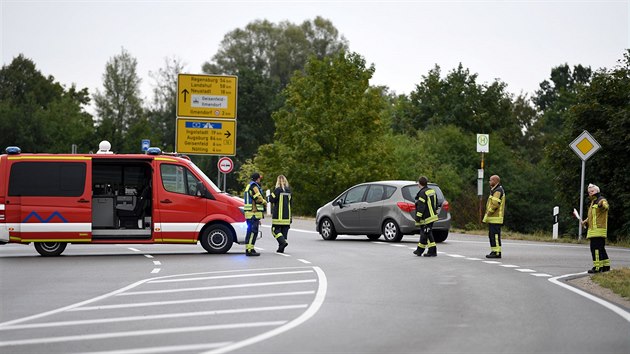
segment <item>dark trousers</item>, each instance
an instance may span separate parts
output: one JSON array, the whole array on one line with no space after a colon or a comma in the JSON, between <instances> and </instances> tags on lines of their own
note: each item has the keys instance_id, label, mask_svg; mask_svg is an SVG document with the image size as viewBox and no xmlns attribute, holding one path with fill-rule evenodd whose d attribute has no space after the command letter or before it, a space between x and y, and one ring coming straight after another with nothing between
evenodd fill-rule
<instances>
[{"instance_id":1,"label":"dark trousers","mask_svg":"<svg viewBox=\"0 0 630 354\"><path fill-rule=\"evenodd\" d=\"M250 218L252 219L247 219L246 221L247 225L246 242L246 251L254 249L254 247L258 234L259 230L259 226L260 220L255 217Z\"/></svg>"},{"instance_id":2,"label":"dark trousers","mask_svg":"<svg viewBox=\"0 0 630 354\"><path fill-rule=\"evenodd\" d=\"M430 224L421 225L420 228L420 235L419 244L424 245L429 247L433 247L435 246L435 242L434 237L432 232L433 224L434 223L428 223Z\"/></svg>"},{"instance_id":3,"label":"dark trousers","mask_svg":"<svg viewBox=\"0 0 630 354\"><path fill-rule=\"evenodd\" d=\"M595 269L598 270L602 267L606 266L610 267L610 261L608 257L607 253L605 249L605 244L606 238L602 237L591 237L590 240L590 248Z\"/></svg>"},{"instance_id":4,"label":"dark trousers","mask_svg":"<svg viewBox=\"0 0 630 354\"><path fill-rule=\"evenodd\" d=\"M288 234L290 227L290 225L272 225L272 234L277 241L279 239L278 238L283 236L287 241L288 239Z\"/></svg>"},{"instance_id":5,"label":"dark trousers","mask_svg":"<svg viewBox=\"0 0 630 354\"><path fill-rule=\"evenodd\" d=\"M489 224L489 240L492 252L501 253L501 224Z\"/></svg>"}]
</instances>

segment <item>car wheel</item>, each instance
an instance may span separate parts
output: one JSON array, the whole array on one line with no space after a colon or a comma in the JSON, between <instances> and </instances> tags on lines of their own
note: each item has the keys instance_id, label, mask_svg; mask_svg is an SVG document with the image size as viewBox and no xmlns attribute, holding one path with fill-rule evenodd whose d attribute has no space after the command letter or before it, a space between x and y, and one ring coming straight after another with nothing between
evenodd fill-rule
<instances>
[{"instance_id":1,"label":"car wheel","mask_svg":"<svg viewBox=\"0 0 630 354\"><path fill-rule=\"evenodd\" d=\"M233 244L233 237L232 233L229 228L225 226L220 224L216 224L205 228L201 235L200 240L202 246L208 253L215 254L224 254L228 252L231 248Z\"/></svg>"},{"instance_id":2,"label":"car wheel","mask_svg":"<svg viewBox=\"0 0 630 354\"><path fill-rule=\"evenodd\" d=\"M389 219L384 222L382 229L383 236L386 242L399 242L403 236L398 225L394 220Z\"/></svg>"},{"instance_id":3,"label":"car wheel","mask_svg":"<svg viewBox=\"0 0 630 354\"><path fill-rule=\"evenodd\" d=\"M379 234L370 234L372 235L367 235L368 239L372 241L375 241L379 239L381 235Z\"/></svg>"},{"instance_id":4,"label":"car wheel","mask_svg":"<svg viewBox=\"0 0 630 354\"><path fill-rule=\"evenodd\" d=\"M68 243L60 242L35 242L34 246L37 252L42 256L46 257L55 256L59 256L65 249Z\"/></svg>"},{"instance_id":5,"label":"car wheel","mask_svg":"<svg viewBox=\"0 0 630 354\"><path fill-rule=\"evenodd\" d=\"M433 235L436 243L440 243L446 240L448 236L449 231L447 230L438 230L440 231L433 230Z\"/></svg>"},{"instance_id":6,"label":"car wheel","mask_svg":"<svg viewBox=\"0 0 630 354\"><path fill-rule=\"evenodd\" d=\"M325 240L334 240L337 238L337 234L335 230L334 224L332 222L329 218L324 218L320 223L320 233L321 237Z\"/></svg>"}]
</instances>

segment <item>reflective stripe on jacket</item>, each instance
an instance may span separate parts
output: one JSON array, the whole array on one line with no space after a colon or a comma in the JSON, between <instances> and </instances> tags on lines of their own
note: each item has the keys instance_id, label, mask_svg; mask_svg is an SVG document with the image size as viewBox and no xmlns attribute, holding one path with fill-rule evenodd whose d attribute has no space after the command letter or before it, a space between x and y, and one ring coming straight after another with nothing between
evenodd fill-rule
<instances>
[{"instance_id":1,"label":"reflective stripe on jacket","mask_svg":"<svg viewBox=\"0 0 630 354\"><path fill-rule=\"evenodd\" d=\"M606 199L597 193L592 200L588 210L587 223L588 228L587 231L587 238L598 237L607 237L607 224L609 205Z\"/></svg>"},{"instance_id":2,"label":"reflective stripe on jacket","mask_svg":"<svg viewBox=\"0 0 630 354\"><path fill-rule=\"evenodd\" d=\"M506 196L503 187L500 185L496 185L491 191L487 201L486 208L486 212L483 221L484 223L495 224L504 224L504 218L505 202Z\"/></svg>"},{"instance_id":3,"label":"reflective stripe on jacket","mask_svg":"<svg viewBox=\"0 0 630 354\"><path fill-rule=\"evenodd\" d=\"M425 186L417 193L416 198L415 207L416 205L416 215L415 213L416 226L428 224L434 222L438 220L437 209L437 196L434 190L429 188Z\"/></svg>"},{"instance_id":4,"label":"reflective stripe on jacket","mask_svg":"<svg viewBox=\"0 0 630 354\"><path fill-rule=\"evenodd\" d=\"M270 200L269 200L272 204L272 225L290 225L292 216L291 209L291 203L292 199L291 192L290 188L284 189L278 186L270 196Z\"/></svg>"},{"instance_id":5,"label":"reflective stripe on jacket","mask_svg":"<svg viewBox=\"0 0 630 354\"><path fill-rule=\"evenodd\" d=\"M261 193L261 188L255 181L251 181L246 188L244 194L244 204L245 218L248 219L255 217L258 219L262 219L264 215L263 214L263 208L260 207L267 203L266 202Z\"/></svg>"}]
</instances>

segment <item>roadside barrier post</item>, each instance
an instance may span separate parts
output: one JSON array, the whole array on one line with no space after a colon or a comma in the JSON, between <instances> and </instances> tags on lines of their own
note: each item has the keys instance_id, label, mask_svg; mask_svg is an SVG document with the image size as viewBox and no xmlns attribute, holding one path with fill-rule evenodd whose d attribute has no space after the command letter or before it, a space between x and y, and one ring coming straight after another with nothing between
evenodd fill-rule
<instances>
[{"instance_id":1,"label":"roadside barrier post","mask_svg":"<svg viewBox=\"0 0 630 354\"><path fill-rule=\"evenodd\" d=\"M558 222L559 210L559 206L555 206L553 209L553 230L552 237L553 239L557 239L558 237Z\"/></svg>"},{"instance_id":2,"label":"roadside barrier post","mask_svg":"<svg viewBox=\"0 0 630 354\"><path fill-rule=\"evenodd\" d=\"M266 209L267 215L271 215L271 203L269 202L271 193L269 189L267 189L266 192L266 199L268 202L266 206Z\"/></svg>"}]
</instances>

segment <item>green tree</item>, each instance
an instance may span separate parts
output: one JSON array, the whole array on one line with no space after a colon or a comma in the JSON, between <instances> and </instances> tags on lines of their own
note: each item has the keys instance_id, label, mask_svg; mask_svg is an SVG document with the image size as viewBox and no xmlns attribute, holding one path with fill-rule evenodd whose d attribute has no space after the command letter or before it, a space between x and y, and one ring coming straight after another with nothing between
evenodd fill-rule
<instances>
[{"instance_id":1,"label":"green tree","mask_svg":"<svg viewBox=\"0 0 630 354\"><path fill-rule=\"evenodd\" d=\"M79 151L87 152L93 146L93 124L92 117L85 111L85 107L89 102L89 96L86 88L79 90L73 85L67 90L51 76L45 77L36 68L35 64L30 60L20 55L13 59L11 63L2 67L0 71L0 132L0 146L18 145L24 152L50 152L55 153L70 152L72 144L77 144Z\"/></svg>"},{"instance_id":2,"label":"green tree","mask_svg":"<svg viewBox=\"0 0 630 354\"><path fill-rule=\"evenodd\" d=\"M93 96L98 120L97 135L100 139L110 141L113 151L120 153L139 153L141 139L147 137L150 133L149 125L143 111L140 90L141 81L136 72L137 60L127 51L123 48L120 54L111 58L106 65L103 81L104 92L97 91Z\"/></svg>"},{"instance_id":3,"label":"green tree","mask_svg":"<svg viewBox=\"0 0 630 354\"><path fill-rule=\"evenodd\" d=\"M580 190L581 160L570 150L569 145L583 130L587 130L598 142L602 148L586 162L586 183L593 183L599 186L611 205L609 217L609 236L613 239L628 239L630 232L630 193L628 187L630 183L630 173L629 167L630 146L627 142L630 129L630 50L626 50L618 65L612 69L600 69L593 74L590 84L582 86L578 91L575 105L569 109L564 129L550 148L550 160L554 162L553 167L556 176L555 182L561 202L566 206L566 210L578 209ZM567 221L569 228L573 230L572 234L578 233L575 221Z\"/></svg>"},{"instance_id":4,"label":"green tree","mask_svg":"<svg viewBox=\"0 0 630 354\"><path fill-rule=\"evenodd\" d=\"M307 65L303 74L296 74L286 89L286 103L273 117L277 127L273 144L261 146L253 164L268 177L265 183L274 183L278 174L285 174L293 186L296 203L294 207L297 213L313 215L318 207L345 189L359 182L391 177L391 147L384 143L389 129L381 120L381 113L387 106L381 89L368 86L374 71L373 66L366 67L365 60L356 53L342 53L321 60L312 59ZM251 171L252 167L246 166L244 170Z\"/></svg>"},{"instance_id":5,"label":"green tree","mask_svg":"<svg viewBox=\"0 0 630 354\"><path fill-rule=\"evenodd\" d=\"M177 113L176 108L178 75L184 72L185 66L180 59L173 57L169 58L165 58L165 65L156 72L150 72L150 75L154 81L153 90L153 99L147 111L148 120L151 127L151 140L152 146L156 146L165 151L175 151L175 130Z\"/></svg>"},{"instance_id":6,"label":"green tree","mask_svg":"<svg viewBox=\"0 0 630 354\"><path fill-rule=\"evenodd\" d=\"M237 140L237 149L235 167L238 171L244 162L254 157L260 145L272 142L275 129L272 113L279 109L284 101L282 93L295 71L302 70L311 56L321 59L346 49L347 43L330 21L318 17L311 21L304 21L301 25L285 22L275 24L265 20L259 20L249 23L244 29L238 28L225 35L219 49L210 62L204 64L202 70L208 74L226 74L238 76ZM236 181L233 174L228 177L228 186L235 187ZM217 169L212 165L213 173Z\"/></svg>"}]
</instances>

